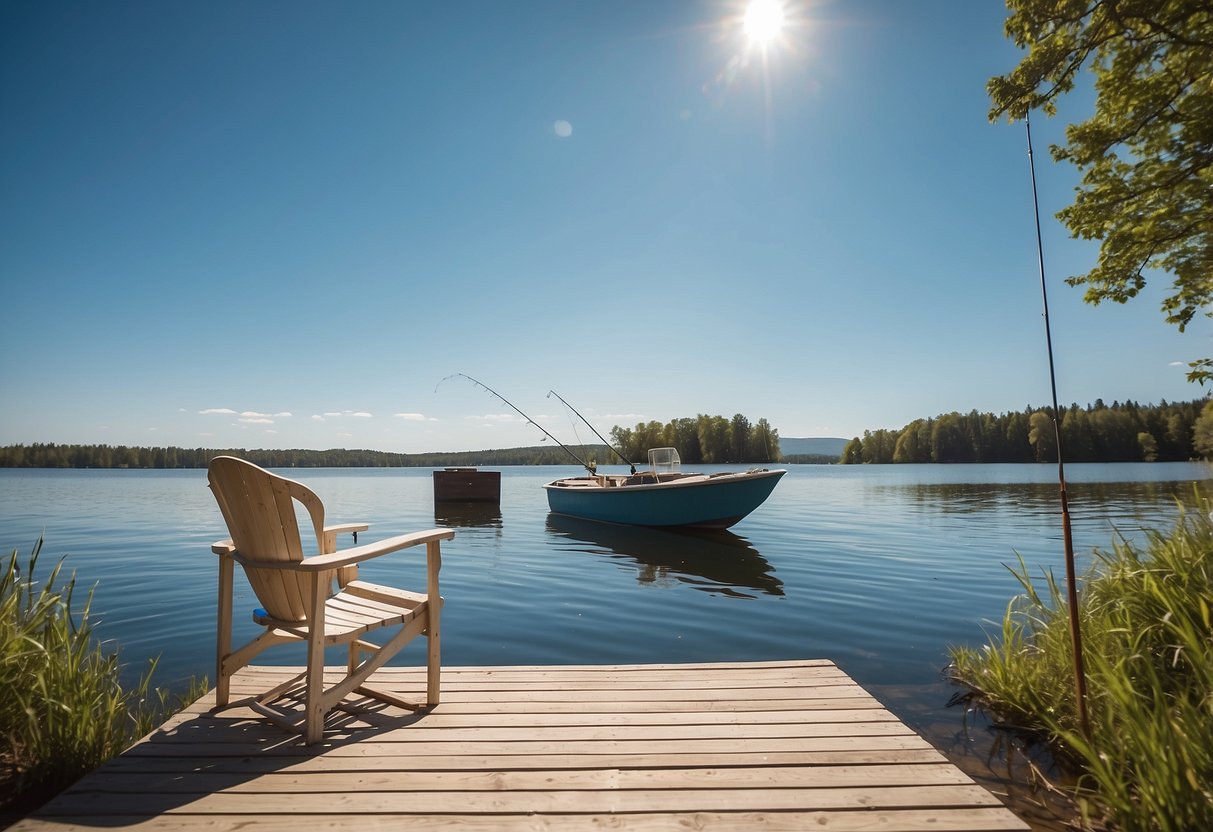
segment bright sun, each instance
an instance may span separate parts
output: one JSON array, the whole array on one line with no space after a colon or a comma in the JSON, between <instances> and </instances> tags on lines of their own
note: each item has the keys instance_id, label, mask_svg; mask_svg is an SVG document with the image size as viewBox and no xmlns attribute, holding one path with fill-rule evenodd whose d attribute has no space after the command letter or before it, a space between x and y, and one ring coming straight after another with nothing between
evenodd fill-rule
<instances>
[{"instance_id":1,"label":"bright sun","mask_svg":"<svg viewBox=\"0 0 1213 832\"><path fill-rule=\"evenodd\" d=\"M780 34L784 21L784 13L782 3L778 0L750 0L745 10L743 24L745 33L751 42L763 47Z\"/></svg>"}]
</instances>

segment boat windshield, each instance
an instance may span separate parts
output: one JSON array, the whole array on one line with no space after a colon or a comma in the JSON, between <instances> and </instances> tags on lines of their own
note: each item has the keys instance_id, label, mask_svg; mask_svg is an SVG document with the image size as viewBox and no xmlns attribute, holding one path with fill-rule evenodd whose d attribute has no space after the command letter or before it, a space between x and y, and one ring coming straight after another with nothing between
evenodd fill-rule
<instances>
[{"instance_id":1,"label":"boat windshield","mask_svg":"<svg viewBox=\"0 0 1213 832\"><path fill-rule=\"evenodd\" d=\"M681 462L677 449L670 447L648 449L648 459L650 467L655 473L680 473Z\"/></svg>"}]
</instances>

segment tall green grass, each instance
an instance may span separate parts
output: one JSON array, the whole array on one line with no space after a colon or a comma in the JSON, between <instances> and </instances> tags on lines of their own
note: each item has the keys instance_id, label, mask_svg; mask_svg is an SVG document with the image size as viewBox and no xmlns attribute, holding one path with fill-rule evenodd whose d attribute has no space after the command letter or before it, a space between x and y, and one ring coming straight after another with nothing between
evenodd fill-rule
<instances>
[{"instance_id":1,"label":"tall green grass","mask_svg":"<svg viewBox=\"0 0 1213 832\"><path fill-rule=\"evenodd\" d=\"M42 579L37 574L42 542L40 538L24 566L14 549L0 575L0 808L10 812L32 808L154 729L170 709L170 694L167 690L149 688L155 661L129 690L120 684L120 667L117 652L105 652L93 636L90 590L80 609L74 611L75 576L64 577L62 559ZM202 693L204 682L192 684L186 698Z\"/></svg>"},{"instance_id":2,"label":"tall green grass","mask_svg":"<svg viewBox=\"0 0 1213 832\"><path fill-rule=\"evenodd\" d=\"M1196 492L1194 510L1183 510L1173 532L1148 532L1144 550L1121 538L1109 552L1096 550L1093 564L1081 583L1080 608L1091 732L1085 737L1077 723L1068 611L1063 593L1051 574L1045 575L1044 592L1038 592L1022 559L1012 570L1025 591L1009 604L1000 629L983 649L952 648L952 678L968 691L960 698L990 713L1000 724L1045 745L1078 776L1071 790L1084 825L1090 828L1181 831L1213 828L1213 521L1211 500Z\"/></svg>"}]
</instances>

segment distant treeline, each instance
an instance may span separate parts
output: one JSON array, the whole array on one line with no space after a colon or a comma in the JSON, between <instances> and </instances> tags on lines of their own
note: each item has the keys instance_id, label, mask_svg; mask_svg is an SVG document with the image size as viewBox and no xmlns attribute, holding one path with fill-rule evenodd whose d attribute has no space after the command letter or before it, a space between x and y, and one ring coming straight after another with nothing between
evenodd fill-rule
<instances>
[{"instance_id":1,"label":"distant treeline","mask_svg":"<svg viewBox=\"0 0 1213 832\"><path fill-rule=\"evenodd\" d=\"M811 453L780 457L778 432L763 418L752 424L740 413L730 419L706 415L611 429L611 439L635 465L646 465L649 447L676 447L685 464L754 463L1015 463L1056 461L1053 423L1048 409L1031 408L999 415L987 413L953 413L913 421L900 430L867 431L847 444L840 459ZM505 465L577 465L577 460L558 445L443 453L406 454L369 450L231 449L86 445L40 443L0 447L0 467L49 468L120 468L143 469L204 468L215 455L232 454L268 468L367 467L439 467ZM1084 409L1075 404L1063 411L1062 437L1068 462L1181 461L1213 455L1213 405L1205 400L1142 406L1132 402L1105 404L1100 400ZM602 465L619 463L619 457L604 444L569 446L577 457Z\"/></svg>"},{"instance_id":2,"label":"distant treeline","mask_svg":"<svg viewBox=\"0 0 1213 832\"><path fill-rule=\"evenodd\" d=\"M615 426L609 434L612 441L633 464L647 463L647 451L652 447L676 447L683 463L691 464L760 463L780 461L779 434L764 418L753 424L740 412L730 419L720 416L700 415L694 418L679 418L663 424L657 421L639 423L632 429Z\"/></svg>"},{"instance_id":3,"label":"distant treeline","mask_svg":"<svg viewBox=\"0 0 1213 832\"><path fill-rule=\"evenodd\" d=\"M49 444L13 445L0 448L0 467L55 468L122 468L143 469L206 468L211 458L218 455L234 455L268 468L371 467L444 467L490 465L529 465L576 464L575 460L558 446L540 446L521 448L450 453L405 454L376 451L339 449L319 450L226 449ZM604 445L573 447L573 451L585 459L608 460L609 453Z\"/></svg>"},{"instance_id":4,"label":"distant treeline","mask_svg":"<svg viewBox=\"0 0 1213 832\"><path fill-rule=\"evenodd\" d=\"M812 453L814 454L786 454L781 457L780 462L788 464L838 464L840 459L838 455Z\"/></svg>"},{"instance_id":5,"label":"distant treeline","mask_svg":"<svg viewBox=\"0 0 1213 832\"><path fill-rule=\"evenodd\" d=\"M1001 463L1056 462L1055 432L1050 409L1028 408L1023 411L996 415L974 411L967 414L951 413L914 421L899 430L865 431L862 438L856 437L845 447L840 461L844 464L869 463ZM1133 402L1106 404L1099 400L1084 409L1075 404L1062 412L1061 433L1066 462L1184 461L1200 457L1204 451L1195 444L1196 427L1207 399L1188 402L1141 406Z\"/></svg>"}]
</instances>

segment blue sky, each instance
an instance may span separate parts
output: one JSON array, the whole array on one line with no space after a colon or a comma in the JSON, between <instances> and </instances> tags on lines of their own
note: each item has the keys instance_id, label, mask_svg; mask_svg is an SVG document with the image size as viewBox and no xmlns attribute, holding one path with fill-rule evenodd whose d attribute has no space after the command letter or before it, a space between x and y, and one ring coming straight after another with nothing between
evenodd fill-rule
<instances>
[{"instance_id":1,"label":"blue sky","mask_svg":"<svg viewBox=\"0 0 1213 832\"><path fill-rule=\"evenodd\" d=\"M0 269L7 312L0 340L0 444L43 442L230 447L342 447L414 452L536 445L541 435L490 395L450 373L477 376L567 442L592 438L547 392L553 388L600 429L705 413L765 418L785 436L851 436L954 410L1003 412L1048 402L1049 390L1024 125L989 124L984 82L1018 62L997 2L787 2L788 26L764 52L745 42L739 2L568 2L60 2L0 4ZM1128 305L1089 307L1062 279L1091 267L1097 244L1071 240L1053 215L1071 200L1077 172L1048 158L1067 120L1086 117L1092 99L1079 91L1055 119L1033 121L1060 400L1188 400L1207 392L1184 381L1185 363L1213 350L1207 317L1180 334L1159 313L1167 275Z\"/></svg>"}]
</instances>

